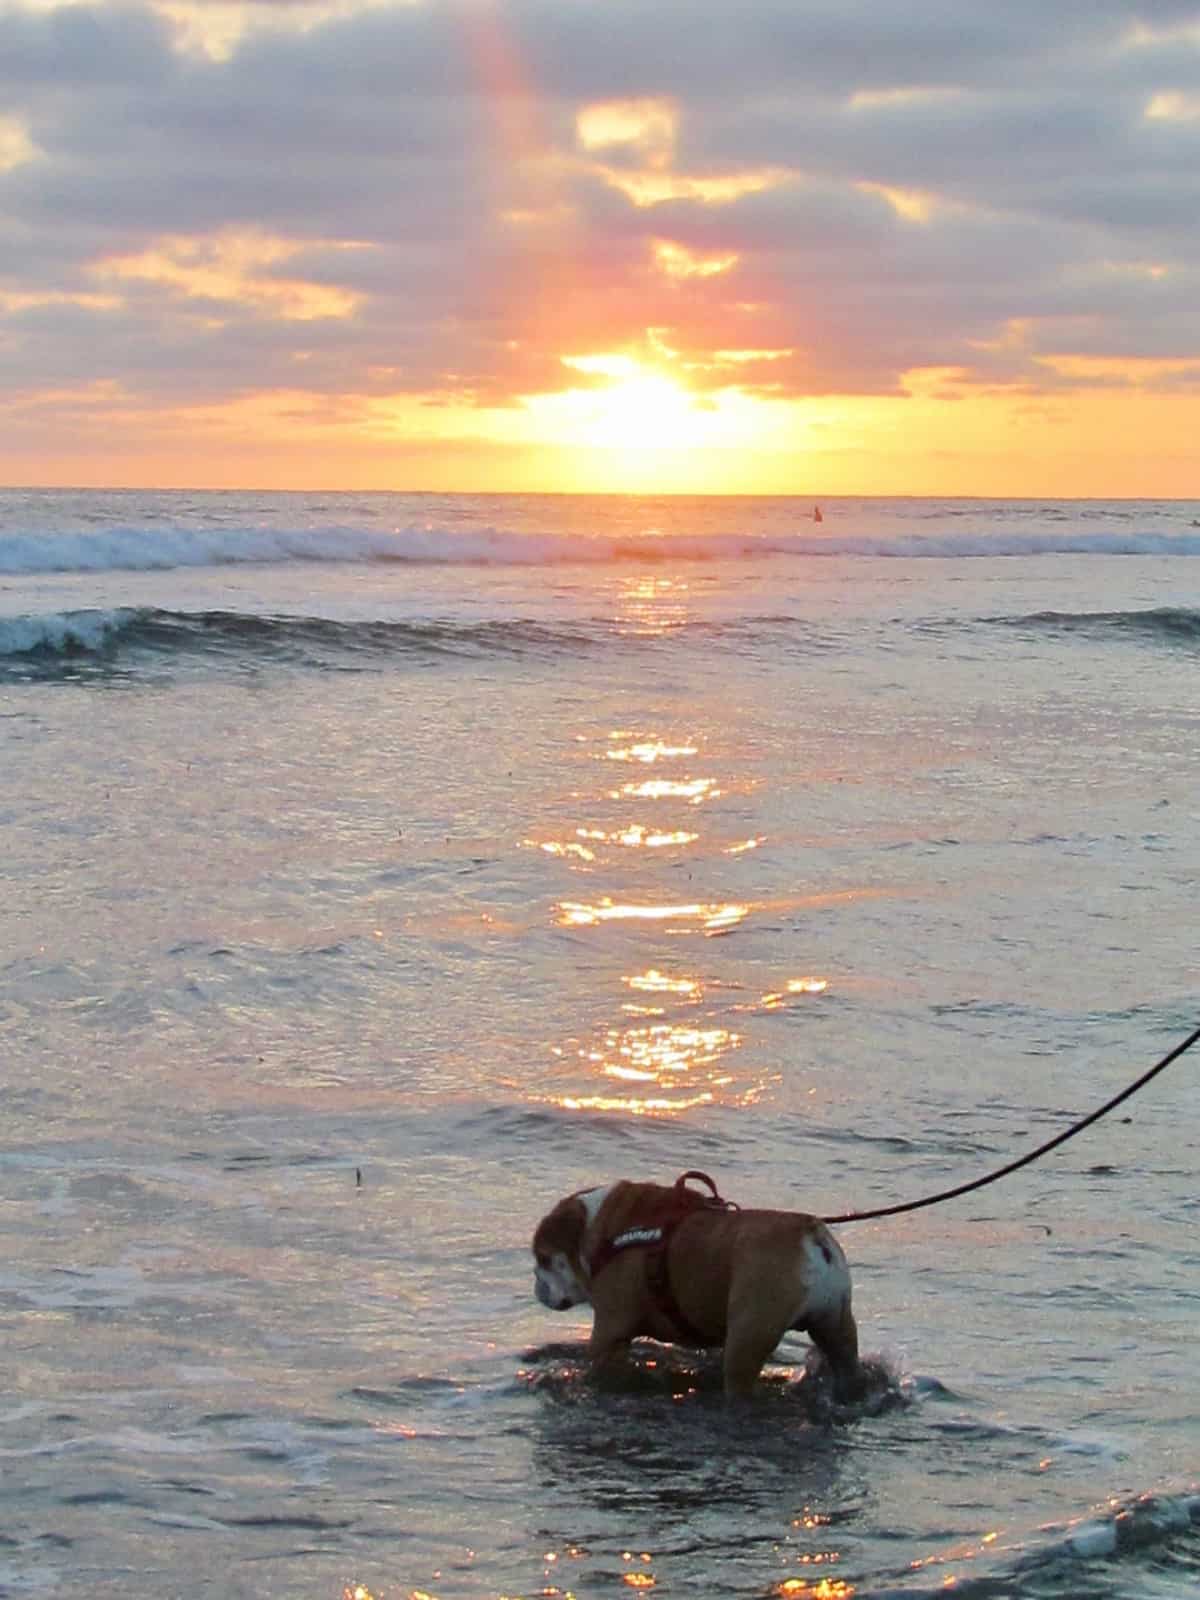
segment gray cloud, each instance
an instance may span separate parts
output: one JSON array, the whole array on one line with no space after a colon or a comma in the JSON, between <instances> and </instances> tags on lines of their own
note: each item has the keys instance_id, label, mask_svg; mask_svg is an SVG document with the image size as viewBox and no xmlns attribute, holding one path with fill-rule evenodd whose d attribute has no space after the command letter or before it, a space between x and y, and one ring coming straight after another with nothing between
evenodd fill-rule
<instances>
[{"instance_id":1,"label":"gray cloud","mask_svg":"<svg viewBox=\"0 0 1200 1600\"><path fill-rule=\"evenodd\" d=\"M0 103L29 130L37 155L0 171L0 356L8 389L110 380L145 398L216 398L301 383L321 393L466 390L489 401L568 381L559 354L639 343L651 327L715 386L732 379L711 357L719 349L792 349L789 357L740 365L736 379L793 393L894 392L905 369L945 365L981 380L1052 384L1039 355L1156 357L1200 354L1200 307L1194 267L1200 191L1200 5L1182 0L967 3L949 0L756 0L738 9L708 0L521 0L513 5L375 7L294 30L251 30L225 61L182 52L167 21L139 6L78 5L0 13ZM678 109L674 199L639 207L598 169L629 175L645 158L630 145L586 153L574 143L575 112L602 98L665 100ZM162 239L254 230L296 242L295 254L251 266L257 296L96 271L107 257L136 257ZM354 315L286 319L268 286L298 281L356 296ZM654 267L654 245L664 240L704 256L737 255L734 271L672 279ZM770 168L774 187L708 206L681 182L726 177ZM48 292L121 295L121 306L30 302Z\"/></svg>"}]
</instances>

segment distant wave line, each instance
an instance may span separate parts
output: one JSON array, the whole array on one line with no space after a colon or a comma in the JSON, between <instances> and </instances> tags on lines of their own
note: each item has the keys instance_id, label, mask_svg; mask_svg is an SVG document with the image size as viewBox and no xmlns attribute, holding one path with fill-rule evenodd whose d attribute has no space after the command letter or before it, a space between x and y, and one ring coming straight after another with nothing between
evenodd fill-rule
<instances>
[{"instance_id":1,"label":"distant wave line","mask_svg":"<svg viewBox=\"0 0 1200 1600\"><path fill-rule=\"evenodd\" d=\"M387 530L332 525L322 528L267 529L111 528L106 530L0 534L0 575L117 571L155 571L191 567L309 563L516 566L717 561L774 558L968 559L1065 555L1200 557L1200 532L1072 531L1062 528L1021 531L1008 527L991 532L949 532L940 534L760 533L734 531L708 534L645 533L636 535L527 533L496 527L466 531L450 527L417 526Z\"/></svg>"}]
</instances>

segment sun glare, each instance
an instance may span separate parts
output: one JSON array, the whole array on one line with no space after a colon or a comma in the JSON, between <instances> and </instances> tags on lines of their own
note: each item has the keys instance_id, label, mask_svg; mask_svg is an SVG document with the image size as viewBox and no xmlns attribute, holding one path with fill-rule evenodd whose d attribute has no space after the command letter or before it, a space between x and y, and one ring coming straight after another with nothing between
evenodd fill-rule
<instances>
[{"instance_id":1,"label":"sun glare","mask_svg":"<svg viewBox=\"0 0 1200 1600\"><path fill-rule=\"evenodd\" d=\"M668 372L625 354L598 354L563 357L562 364L593 382L555 392L527 395L523 403L527 418L543 441L575 450L613 453L623 457L631 470L659 454L680 457L698 452L740 449L760 444L771 425L763 419L763 406L732 387L699 397Z\"/></svg>"},{"instance_id":2,"label":"sun glare","mask_svg":"<svg viewBox=\"0 0 1200 1600\"><path fill-rule=\"evenodd\" d=\"M546 405L556 411L570 432L570 443L587 447L628 450L678 449L700 444L703 434L703 418L689 393L668 377L634 369L628 376L616 377L605 387L595 390L568 390L557 396L545 397Z\"/></svg>"}]
</instances>

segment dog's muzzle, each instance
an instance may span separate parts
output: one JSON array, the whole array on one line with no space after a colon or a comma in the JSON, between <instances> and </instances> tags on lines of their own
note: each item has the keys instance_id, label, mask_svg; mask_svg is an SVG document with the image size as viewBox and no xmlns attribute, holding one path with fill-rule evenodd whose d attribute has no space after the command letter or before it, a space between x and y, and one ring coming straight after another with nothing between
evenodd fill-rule
<instances>
[{"instance_id":1,"label":"dog's muzzle","mask_svg":"<svg viewBox=\"0 0 1200 1600\"><path fill-rule=\"evenodd\" d=\"M540 1274L535 1274L535 1294L538 1301L547 1308L556 1311L562 1311L570 1308L573 1303L570 1297L565 1294L560 1290L556 1291L549 1284Z\"/></svg>"}]
</instances>

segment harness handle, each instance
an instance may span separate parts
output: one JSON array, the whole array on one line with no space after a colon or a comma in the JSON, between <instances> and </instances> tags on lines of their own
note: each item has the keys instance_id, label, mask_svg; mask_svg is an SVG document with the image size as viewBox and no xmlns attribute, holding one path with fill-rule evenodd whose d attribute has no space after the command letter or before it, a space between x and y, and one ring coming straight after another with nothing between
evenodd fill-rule
<instances>
[{"instance_id":1,"label":"harness handle","mask_svg":"<svg viewBox=\"0 0 1200 1600\"><path fill-rule=\"evenodd\" d=\"M677 1178L674 1185L675 1191L681 1195L695 1192L688 1189L689 1180L693 1179L704 1185L710 1190L712 1199L703 1203L720 1207L727 1210L735 1210L740 1209L735 1202L725 1200L720 1194L714 1181L710 1176L700 1170L690 1169Z\"/></svg>"}]
</instances>

